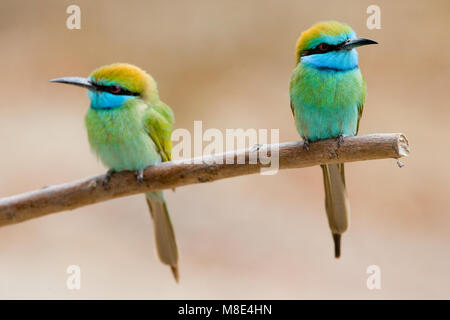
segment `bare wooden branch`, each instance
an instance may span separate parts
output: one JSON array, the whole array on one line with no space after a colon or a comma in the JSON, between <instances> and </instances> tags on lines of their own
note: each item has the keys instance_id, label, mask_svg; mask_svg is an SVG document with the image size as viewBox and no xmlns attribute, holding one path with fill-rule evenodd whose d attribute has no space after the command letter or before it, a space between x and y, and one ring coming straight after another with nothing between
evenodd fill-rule
<instances>
[{"instance_id":1,"label":"bare wooden branch","mask_svg":"<svg viewBox=\"0 0 450 320\"><path fill-rule=\"evenodd\" d=\"M176 161L163 163L145 170L143 183L137 183L133 172L121 172L113 175L106 190L103 186L104 174L64 184L47 187L39 190L0 199L0 226L13 224L57 212L73 209L107 200L150 191L179 187L187 185L214 181L227 178L257 173L271 164L261 164L261 155L276 156L276 147L279 146L279 169L301 168L330 163L350 162L368 160L406 157L409 153L409 146L406 137L402 134L374 134L356 137L346 137L340 147L335 138L311 143L308 151L304 149L302 141L282 143L278 145L258 146L249 149L226 153L207 157L190 159L189 163L185 161ZM258 159L257 164L250 164L248 159L254 159L256 155ZM237 159L246 159L242 165L238 163Z\"/></svg>"}]
</instances>

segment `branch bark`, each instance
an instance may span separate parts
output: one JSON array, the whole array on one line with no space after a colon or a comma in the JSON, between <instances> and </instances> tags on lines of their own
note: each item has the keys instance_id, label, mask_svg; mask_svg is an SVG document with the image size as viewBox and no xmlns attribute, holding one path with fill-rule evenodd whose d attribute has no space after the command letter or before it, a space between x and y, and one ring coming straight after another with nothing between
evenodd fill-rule
<instances>
[{"instance_id":1,"label":"branch bark","mask_svg":"<svg viewBox=\"0 0 450 320\"><path fill-rule=\"evenodd\" d=\"M109 188L105 190L102 183L105 175L99 175L68 183L47 187L34 191L0 199L0 226L13 224L61 211L69 210L96 203L130 195L151 191L174 188L192 184L210 182L226 178L258 173L263 168L267 168L271 164L263 164L259 161L261 155L276 156L276 146L279 146L279 169L302 168L323 164L393 158L397 159L409 155L409 146L406 137L402 134L372 134L358 137L346 137L339 148L336 139L329 139L311 143L308 151L304 150L302 141L282 143L278 145L263 146L200 158L195 158L190 161L175 161L163 163L146 169L144 173L144 180L141 184L137 184L134 172L122 172L114 174L109 183ZM257 164L249 164L249 159L256 155L258 159ZM236 159L245 159L245 163L239 165Z\"/></svg>"}]
</instances>

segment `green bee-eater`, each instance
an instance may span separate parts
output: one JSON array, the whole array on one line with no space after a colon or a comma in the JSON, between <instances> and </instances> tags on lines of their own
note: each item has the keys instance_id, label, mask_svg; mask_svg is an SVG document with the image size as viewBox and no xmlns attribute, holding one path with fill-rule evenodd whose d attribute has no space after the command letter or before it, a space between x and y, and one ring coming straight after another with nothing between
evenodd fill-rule
<instances>
[{"instance_id":1,"label":"green bee-eater","mask_svg":"<svg viewBox=\"0 0 450 320\"><path fill-rule=\"evenodd\" d=\"M135 171L139 183L143 178L143 170L149 166L171 160L171 135L173 127L174 117L172 109L160 100L156 83L152 77L144 71L137 67L129 64L116 63L98 68L87 78L73 77L59 78L50 81L75 85L87 88L90 101L90 107L85 117L85 123L91 148L109 170L103 185L107 187L110 176L115 172L126 170ZM156 191L145 194L153 221L157 253L162 262L170 266L174 277L178 282L178 251L174 232L162 191Z\"/></svg>"},{"instance_id":2,"label":"green bee-eater","mask_svg":"<svg viewBox=\"0 0 450 320\"><path fill-rule=\"evenodd\" d=\"M293 72L290 83L290 92L291 108L295 119L297 131L304 140L306 150L311 142L331 138L338 138L339 146L345 136L353 136L357 134L366 94L366 85L361 74L358 64L358 54L355 48L363 45L376 44L373 40L358 38L352 28L345 24L333 21L316 24L301 34L296 47L296 61L297 65ZM336 257L340 257L341 235L348 229L350 208L345 183L344 168L343 164L321 165L323 173L325 192L325 205L329 224L333 237Z\"/></svg>"}]
</instances>

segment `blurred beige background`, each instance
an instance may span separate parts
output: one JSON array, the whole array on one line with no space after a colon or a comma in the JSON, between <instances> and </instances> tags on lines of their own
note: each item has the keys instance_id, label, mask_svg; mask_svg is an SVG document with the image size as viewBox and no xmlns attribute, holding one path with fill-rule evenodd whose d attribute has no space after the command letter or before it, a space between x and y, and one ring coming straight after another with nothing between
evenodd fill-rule
<instances>
[{"instance_id":1,"label":"blurred beige background","mask_svg":"<svg viewBox=\"0 0 450 320\"><path fill-rule=\"evenodd\" d=\"M175 110L177 127L193 130L193 120L203 120L203 128L280 128L280 141L299 140L289 107L288 82L295 63L294 48L299 33L317 21L333 19L349 23L359 35L377 40L381 44L360 49L360 66L368 84L368 95L359 133L405 132L413 150L401 170L393 159L347 164L347 180L352 208L352 226L343 239L343 257L336 261L332 256L332 241L325 216L321 171L316 168L283 171L274 176L248 176L201 185L190 186L167 192L167 199L177 233L181 252L181 284L175 285L168 269L159 263L154 254L151 222L143 196L128 197L53 215L0 229L0 298L148 298L169 299L263 298L270 299L329 298L393 299L404 298L450 298L450 196L449 149L445 146L449 136L449 96L450 70L448 33L450 26L448 1L157 1L0 1L0 91L0 196L4 197L101 173L106 171L89 150L83 119L88 106L86 92L73 87L50 84L48 80L55 77L76 75L87 76L95 67L114 62L129 62L146 69L158 82L161 98ZM78 4L83 12L81 30L68 30L65 26L67 5ZM71 264L80 265L82 274L81 290L70 291L66 287L66 267ZM366 268L373 264L381 266L382 290L368 290ZM368 30L366 9L371 3L381 6L381 30Z\"/></svg>"}]
</instances>

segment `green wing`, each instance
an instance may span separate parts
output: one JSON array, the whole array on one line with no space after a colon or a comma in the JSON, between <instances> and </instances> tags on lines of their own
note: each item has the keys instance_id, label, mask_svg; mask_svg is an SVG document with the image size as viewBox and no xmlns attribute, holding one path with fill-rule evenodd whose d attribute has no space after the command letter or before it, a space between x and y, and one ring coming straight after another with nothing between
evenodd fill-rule
<instances>
[{"instance_id":1,"label":"green wing","mask_svg":"<svg viewBox=\"0 0 450 320\"><path fill-rule=\"evenodd\" d=\"M355 135L357 135L359 130L360 119L361 119L364 107L364 106L365 105L361 104L359 105L358 106L358 120L357 124L356 133Z\"/></svg>"},{"instance_id":2,"label":"green wing","mask_svg":"<svg viewBox=\"0 0 450 320\"><path fill-rule=\"evenodd\" d=\"M144 120L144 125L147 132L155 144L161 156L162 161L170 161L171 157L172 145L171 136L173 128L174 116L171 108L162 102L159 103L159 104L149 107L146 112Z\"/></svg>"},{"instance_id":3,"label":"green wing","mask_svg":"<svg viewBox=\"0 0 450 320\"><path fill-rule=\"evenodd\" d=\"M362 83L361 98L360 102L358 105L358 118L356 131L355 135L357 135L359 130L360 119L361 119L364 107L366 92L366 84L364 79L362 77Z\"/></svg>"}]
</instances>

